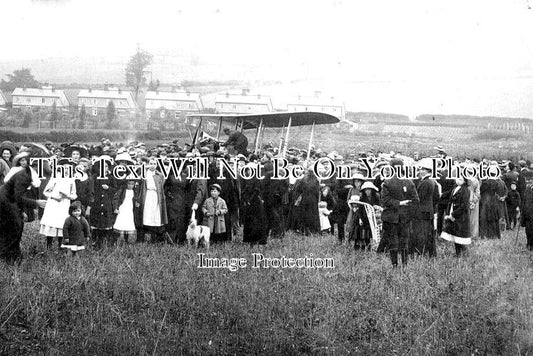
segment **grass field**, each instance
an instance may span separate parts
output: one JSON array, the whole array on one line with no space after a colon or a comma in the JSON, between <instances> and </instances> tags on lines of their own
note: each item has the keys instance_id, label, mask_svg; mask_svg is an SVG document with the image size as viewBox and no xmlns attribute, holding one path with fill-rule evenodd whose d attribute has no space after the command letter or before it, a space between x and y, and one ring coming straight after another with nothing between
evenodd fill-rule
<instances>
[{"instance_id":1,"label":"grass field","mask_svg":"<svg viewBox=\"0 0 533 356\"><path fill-rule=\"evenodd\" d=\"M387 256L357 252L337 244L332 236L312 236L308 238L292 233L282 240L271 240L267 246L251 248L239 242L213 247L207 254L212 257L243 257L249 259L248 267L232 272L227 269L199 269L196 249L166 245L127 245L98 252L90 251L77 260L53 253L44 254L44 241L36 235L37 224L26 224L23 245L25 259L19 267L0 267L0 353L9 355L30 354L72 355L77 354L126 354L130 355L161 354L336 354L421 355L533 355L533 255L525 250L523 232L519 238L519 245L514 245L514 232L505 233L503 240L475 241L468 257L457 259L450 244L439 242L437 259L414 258L405 269L392 270ZM252 252L261 252L267 257L329 257L334 259L335 269L255 269L250 266Z\"/></svg>"}]
</instances>

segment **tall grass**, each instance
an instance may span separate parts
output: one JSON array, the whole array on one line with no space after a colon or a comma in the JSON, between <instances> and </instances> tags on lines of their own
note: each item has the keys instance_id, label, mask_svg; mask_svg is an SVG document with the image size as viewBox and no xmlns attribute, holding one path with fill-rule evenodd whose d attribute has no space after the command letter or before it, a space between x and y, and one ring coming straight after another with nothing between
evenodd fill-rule
<instances>
[{"instance_id":1,"label":"tall grass","mask_svg":"<svg viewBox=\"0 0 533 356\"><path fill-rule=\"evenodd\" d=\"M533 287L532 258L523 245L524 235L519 246L514 246L514 237L507 233L502 240L477 241L466 258L454 258L451 245L439 242L437 259L414 258L405 269L393 270L386 256L356 252L344 245L340 247L331 236L302 236L290 233L284 240L271 240L267 246L254 248L238 243L212 247L208 254L212 257L243 257L249 259L248 267L234 272L224 269L197 269L197 251L189 248L165 245L127 245L98 252L89 251L79 259L68 259L60 254L42 253L45 243L35 234L36 224L27 224L24 239L25 259L19 267L0 267L0 354L30 354L41 353L62 355L85 354L287 354L464 355L533 354ZM260 252L269 257L297 257L310 256L335 258L335 269L254 269L250 267L251 252Z\"/></svg>"}]
</instances>

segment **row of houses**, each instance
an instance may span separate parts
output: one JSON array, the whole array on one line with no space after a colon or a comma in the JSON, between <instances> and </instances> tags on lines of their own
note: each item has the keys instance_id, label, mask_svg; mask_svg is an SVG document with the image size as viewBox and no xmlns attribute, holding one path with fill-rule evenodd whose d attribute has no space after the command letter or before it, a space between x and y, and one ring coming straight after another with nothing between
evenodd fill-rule
<instances>
[{"instance_id":1,"label":"row of houses","mask_svg":"<svg viewBox=\"0 0 533 356\"><path fill-rule=\"evenodd\" d=\"M82 89L76 94L66 94L66 90L56 89L50 86L44 86L40 88L16 88L11 95L12 107L16 109L29 109L33 110L50 109L55 105L58 110L67 111L74 107L80 110L84 106L88 115L97 116L105 112L110 102L114 104L116 111L119 115L134 114L139 111L144 112L147 118L172 116L177 118L187 114L204 112L207 108L200 93L194 93L174 87L167 91L147 91L137 103L132 92L115 87L106 87L102 89ZM286 99L286 108L275 108L271 97L259 94L252 94L247 88L239 92L228 92L216 94L210 108L216 113L225 114L235 114L258 113L281 111L311 111L328 113L343 119L345 118L345 109L343 103L331 97L327 99L316 94L308 97L302 96ZM7 96L0 91L0 106L8 104ZM144 101L144 106L140 103Z\"/></svg>"}]
</instances>

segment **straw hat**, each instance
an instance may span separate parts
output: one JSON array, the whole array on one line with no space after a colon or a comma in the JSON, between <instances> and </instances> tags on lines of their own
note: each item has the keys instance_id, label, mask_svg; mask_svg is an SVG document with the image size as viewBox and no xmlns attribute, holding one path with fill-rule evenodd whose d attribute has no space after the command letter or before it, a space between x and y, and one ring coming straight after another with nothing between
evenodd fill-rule
<instances>
[{"instance_id":1,"label":"straw hat","mask_svg":"<svg viewBox=\"0 0 533 356\"><path fill-rule=\"evenodd\" d=\"M25 151L18 154L13 158L13 167L16 167L18 164L20 160L20 159L24 158L28 158L30 156L29 152Z\"/></svg>"},{"instance_id":2,"label":"straw hat","mask_svg":"<svg viewBox=\"0 0 533 356\"><path fill-rule=\"evenodd\" d=\"M372 182L368 181L362 184L364 185L361 186L361 190L368 189L372 189L376 191L378 191L378 189Z\"/></svg>"}]
</instances>

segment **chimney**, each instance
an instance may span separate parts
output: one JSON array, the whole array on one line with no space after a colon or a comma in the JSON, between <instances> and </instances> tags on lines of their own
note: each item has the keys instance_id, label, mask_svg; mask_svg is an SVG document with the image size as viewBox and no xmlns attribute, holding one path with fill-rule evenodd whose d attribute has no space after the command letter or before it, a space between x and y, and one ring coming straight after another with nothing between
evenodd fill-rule
<instances>
[{"instance_id":1,"label":"chimney","mask_svg":"<svg viewBox=\"0 0 533 356\"><path fill-rule=\"evenodd\" d=\"M321 95L321 91L317 90L315 90L314 94L315 98L319 98Z\"/></svg>"},{"instance_id":2,"label":"chimney","mask_svg":"<svg viewBox=\"0 0 533 356\"><path fill-rule=\"evenodd\" d=\"M190 93L187 89L186 91L187 97L191 96L190 95Z\"/></svg>"},{"instance_id":3,"label":"chimney","mask_svg":"<svg viewBox=\"0 0 533 356\"><path fill-rule=\"evenodd\" d=\"M104 84L104 91L108 91L108 87L109 88L108 84Z\"/></svg>"},{"instance_id":4,"label":"chimney","mask_svg":"<svg viewBox=\"0 0 533 356\"><path fill-rule=\"evenodd\" d=\"M246 95L250 93L250 89L246 88L243 88L242 91L241 95L245 96Z\"/></svg>"},{"instance_id":5,"label":"chimney","mask_svg":"<svg viewBox=\"0 0 533 356\"><path fill-rule=\"evenodd\" d=\"M27 91L25 90L27 89L25 85L24 84L23 91Z\"/></svg>"},{"instance_id":6,"label":"chimney","mask_svg":"<svg viewBox=\"0 0 533 356\"><path fill-rule=\"evenodd\" d=\"M257 96L257 99L261 99L261 95L259 93Z\"/></svg>"},{"instance_id":7,"label":"chimney","mask_svg":"<svg viewBox=\"0 0 533 356\"><path fill-rule=\"evenodd\" d=\"M92 92L92 88L90 86L88 89L89 94L90 93Z\"/></svg>"},{"instance_id":8,"label":"chimney","mask_svg":"<svg viewBox=\"0 0 533 356\"><path fill-rule=\"evenodd\" d=\"M119 87L118 89L118 93L121 94L122 92L121 88Z\"/></svg>"},{"instance_id":9,"label":"chimney","mask_svg":"<svg viewBox=\"0 0 533 356\"><path fill-rule=\"evenodd\" d=\"M226 98L229 98L229 94L227 91L225 95L226 95Z\"/></svg>"},{"instance_id":10,"label":"chimney","mask_svg":"<svg viewBox=\"0 0 533 356\"><path fill-rule=\"evenodd\" d=\"M176 85L172 85L171 88L171 92L175 93L176 91Z\"/></svg>"}]
</instances>

